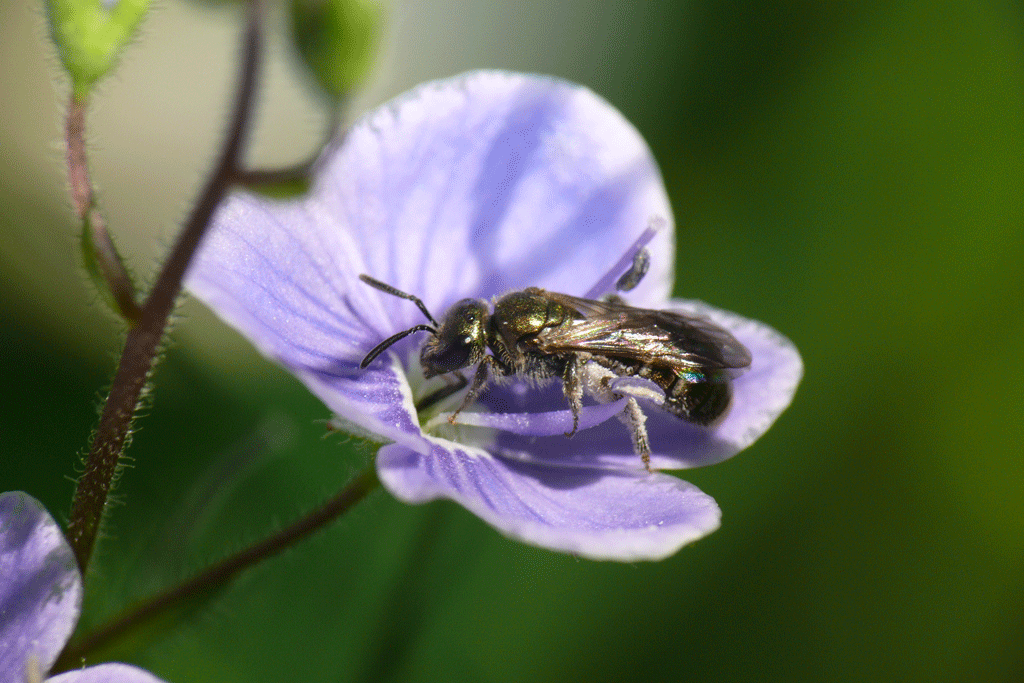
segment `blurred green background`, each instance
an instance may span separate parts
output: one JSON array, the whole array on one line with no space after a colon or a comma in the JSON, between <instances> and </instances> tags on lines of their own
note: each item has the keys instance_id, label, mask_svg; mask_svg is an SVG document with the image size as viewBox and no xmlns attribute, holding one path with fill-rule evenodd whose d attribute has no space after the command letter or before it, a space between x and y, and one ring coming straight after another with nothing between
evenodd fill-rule
<instances>
[{"instance_id":1,"label":"blurred green background","mask_svg":"<svg viewBox=\"0 0 1024 683\"><path fill-rule=\"evenodd\" d=\"M247 574L211 605L117 655L172 681L866 681L1019 681L1024 679L1024 84L1024 7L1018 2L908 3L724 2L448 2L395 2L379 62L352 115L421 81L483 66L552 73L587 85L619 107L647 138L664 172L686 258L679 261L676 291L769 323L794 340L806 360L806 377L791 408L755 446L724 464L685 475L717 499L725 514L721 530L663 562L628 565L583 561L509 542L453 503L406 507L380 491L320 536ZM372 454L336 436L323 438L326 409L191 301L182 306L151 405L140 423L91 580L88 617L94 622L302 512L340 487ZM119 328L82 279L63 175L60 129L66 94L36 1L0 2L0 397L0 490L24 489L66 516L79 461L120 346ZM239 15L237 7L166 0L152 13L117 73L102 84L89 118L93 173L112 229L139 276L150 278L212 161L233 84ZM275 37L251 159L267 165L301 159L316 143L324 116L279 33ZM236 486L218 485L243 471Z\"/></svg>"}]
</instances>

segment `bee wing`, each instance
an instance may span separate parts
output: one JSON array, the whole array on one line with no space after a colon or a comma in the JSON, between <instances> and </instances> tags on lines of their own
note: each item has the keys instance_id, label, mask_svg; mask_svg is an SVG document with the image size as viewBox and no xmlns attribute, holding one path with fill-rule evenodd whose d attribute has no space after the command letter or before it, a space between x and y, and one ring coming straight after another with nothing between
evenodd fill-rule
<instances>
[{"instance_id":1,"label":"bee wing","mask_svg":"<svg viewBox=\"0 0 1024 683\"><path fill-rule=\"evenodd\" d=\"M735 369L748 367L751 362L751 354L732 334L705 319L676 312L636 308L616 301L596 301L547 292L548 296L577 310L583 318L558 327L546 328L537 337L538 347L547 352L585 352L630 358L642 362L697 367L705 369Z\"/></svg>"}]
</instances>

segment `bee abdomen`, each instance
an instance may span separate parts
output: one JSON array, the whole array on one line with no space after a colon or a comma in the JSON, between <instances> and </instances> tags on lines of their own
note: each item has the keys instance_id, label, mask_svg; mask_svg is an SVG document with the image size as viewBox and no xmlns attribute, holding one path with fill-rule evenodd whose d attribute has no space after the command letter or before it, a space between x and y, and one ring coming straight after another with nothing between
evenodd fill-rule
<instances>
[{"instance_id":1,"label":"bee abdomen","mask_svg":"<svg viewBox=\"0 0 1024 683\"><path fill-rule=\"evenodd\" d=\"M689 422L703 426L708 426L717 422L727 411L732 401L732 387L730 378L725 372L709 373L698 373L681 374L666 393L665 410Z\"/></svg>"},{"instance_id":2,"label":"bee abdomen","mask_svg":"<svg viewBox=\"0 0 1024 683\"><path fill-rule=\"evenodd\" d=\"M665 391L666 398L661 408L686 421L702 426L711 426L724 416L730 406L732 398L731 377L723 371L682 370L661 365L643 363L626 359L594 356L592 360L621 376L639 376L653 381Z\"/></svg>"}]
</instances>

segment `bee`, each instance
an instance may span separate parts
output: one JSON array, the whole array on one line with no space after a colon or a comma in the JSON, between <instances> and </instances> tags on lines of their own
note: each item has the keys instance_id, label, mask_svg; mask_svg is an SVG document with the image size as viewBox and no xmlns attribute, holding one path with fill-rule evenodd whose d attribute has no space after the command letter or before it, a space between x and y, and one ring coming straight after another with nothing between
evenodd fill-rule
<instances>
[{"instance_id":1,"label":"bee","mask_svg":"<svg viewBox=\"0 0 1024 683\"><path fill-rule=\"evenodd\" d=\"M640 377L652 381L665 393L660 408L689 423L710 427L722 420L732 402L732 374L751 365L751 353L727 331L700 317L675 312L631 307L615 294L603 300L592 300L530 287L503 295L490 306L486 300L469 298L454 303L439 324L417 297L362 274L360 280L384 292L414 302L431 324L418 324L381 341L364 358L359 366L365 370L387 347L418 331L430 332L419 353L425 378L453 374L457 381L430 395L425 402L429 404L470 386L460 406L448 419L453 425L459 412L474 402L492 378L499 380L517 377L533 381L560 380L574 420L568 438L576 433L585 392L602 403L627 398L621 419L631 431L635 451L650 471L650 451L643 413L635 397L615 393L612 382L618 377ZM645 251L640 251L631 269L617 282L620 292L634 288L646 271L648 261ZM471 385L460 371L477 365Z\"/></svg>"}]
</instances>

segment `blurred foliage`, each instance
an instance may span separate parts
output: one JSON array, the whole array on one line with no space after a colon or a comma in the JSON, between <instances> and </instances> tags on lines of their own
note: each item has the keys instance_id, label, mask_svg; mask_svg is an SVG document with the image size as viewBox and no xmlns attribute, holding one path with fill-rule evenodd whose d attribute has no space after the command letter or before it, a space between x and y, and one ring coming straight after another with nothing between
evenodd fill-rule
<instances>
[{"instance_id":1,"label":"blurred foliage","mask_svg":"<svg viewBox=\"0 0 1024 683\"><path fill-rule=\"evenodd\" d=\"M347 96L362 83L374 63L380 36L383 11L380 3L375 0L290 0L292 37L297 51L319 86L334 98Z\"/></svg>"},{"instance_id":2,"label":"blurred foliage","mask_svg":"<svg viewBox=\"0 0 1024 683\"><path fill-rule=\"evenodd\" d=\"M581 561L507 541L454 504L407 507L378 492L327 532L245 576L213 607L152 646L123 655L171 681L805 680L1018 681L1024 678L1024 419L1024 200L1024 12L1019 3L863 3L659 2L641 6L580 0L561 4L399 6L388 76L393 87L477 65L546 71L584 83L620 107L646 136L660 162L676 209L679 251L677 291L767 322L792 338L805 356L806 378L793 406L755 446L724 464L684 474L719 501L724 514L722 530L664 562L631 566ZM93 621L302 512L343 484L371 455L357 443L324 434L325 409L292 379L248 352L203 350L219 328L190 307L157 378L155 399L130 452L134 465L124 475L87 598ZM0 285L3 464L0 487L29 490L60 516L69 504L76 459L95 420L96 396L112 370L113 323L83 296L74 266L74 234L59 174L19 170L60 160L0 127L0 198ZM239 482L215 503L195 511L196 494L238 449L255 453ZM0 91L11 92L22 60L5 51L0 44ZM153 182L152 194L187 201L190 189ZM401 50L424 44L446 47L413 63ZM261 439L268 424L285 424L281 438ZM235 15L218 15L230 36ZM174 135L173 120L153 134Z\"/></svg>"}]
</instances>

